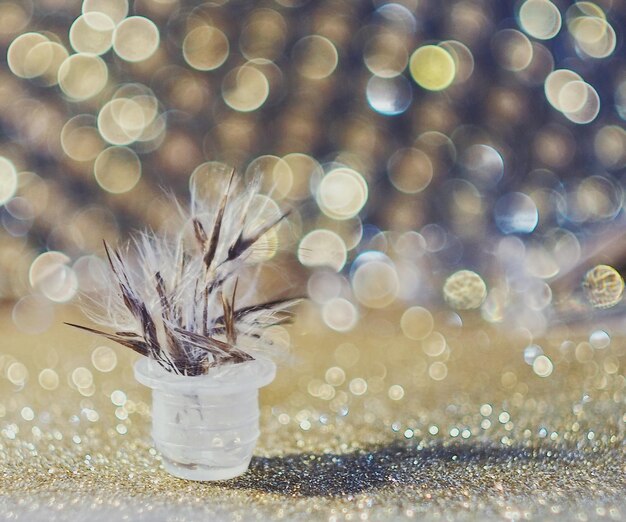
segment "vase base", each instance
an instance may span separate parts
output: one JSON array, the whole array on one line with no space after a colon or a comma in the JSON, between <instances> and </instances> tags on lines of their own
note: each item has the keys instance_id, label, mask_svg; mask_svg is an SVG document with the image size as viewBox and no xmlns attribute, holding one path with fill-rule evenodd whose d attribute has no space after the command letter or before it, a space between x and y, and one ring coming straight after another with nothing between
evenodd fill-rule
<instances>
[{"instance_id":1,"label":"vase base","mask_svg":"<svg viewBox=\"0 0 626 522\"><path fill-rule=\"evenodd\" d=\"M214 481L227 480L241 475L247 471L250 462L249 460L237 466L227 467L210 466L199 464L184 464L172 461L163 456L163 467L169 473L179 478L196 481Z\"/></svg>"}]
</instances>

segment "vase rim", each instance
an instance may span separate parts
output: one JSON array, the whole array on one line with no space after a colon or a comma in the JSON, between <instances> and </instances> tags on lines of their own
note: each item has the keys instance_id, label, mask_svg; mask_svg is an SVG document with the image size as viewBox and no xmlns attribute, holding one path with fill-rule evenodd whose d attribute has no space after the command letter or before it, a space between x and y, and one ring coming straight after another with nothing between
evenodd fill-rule
<instances>
[{"instance_id":1,"label":"vase rim","mask_svg":"<svg viewBox=\"0 0 626 522\"><path fill-rule=\"evenodd\" d=\"M202 392L217 395L226 395L260 388L272 382L276 373L276 365L273 361L263 358L257 358L253 360L212 369L208 374L195 376L186 376L175 374L166 370L154 359L142 356L134 365L134 374L138 382L153 389L157 389L182 393L195 393Z\"/></svg>"}]
</instances>

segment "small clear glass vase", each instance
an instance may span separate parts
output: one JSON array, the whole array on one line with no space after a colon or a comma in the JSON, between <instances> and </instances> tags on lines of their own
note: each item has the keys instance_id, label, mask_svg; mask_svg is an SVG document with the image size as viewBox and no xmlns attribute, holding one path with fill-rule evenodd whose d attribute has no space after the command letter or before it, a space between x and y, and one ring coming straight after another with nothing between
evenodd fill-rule
<instances>
[{"instance_id":1,"label":"small clear glass vase","mask_svg":"<svg viewBox=\"0 0 626 522\"><path fill-rule=\"evenodd\" d=\"M184 479L202 481L225 480L243 474L248 468L259 434L259 414L258 389L270 383L275 378L276 366L272 361L259 359L213 369L206 375L192 377L177 375L167 371L154 360L142 357L134 366L135 376L138 381L152 389L152 436L156 448L161 454L164 468L171 474Z\"/></svg>"}]
</instances>

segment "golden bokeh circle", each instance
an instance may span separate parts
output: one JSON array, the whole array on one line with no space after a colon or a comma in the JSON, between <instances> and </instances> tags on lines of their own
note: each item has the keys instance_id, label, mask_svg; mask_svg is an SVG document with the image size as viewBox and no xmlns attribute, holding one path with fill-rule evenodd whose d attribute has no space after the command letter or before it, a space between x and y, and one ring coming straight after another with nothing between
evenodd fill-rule
<instances>
[{"instance_id":1,"label":"golden bokeh circle","mask_svg":"<svg viewBox=\"0 0 626 522\"><path fill-rule=\"evenodd\" d=\"M617 39L616 32L608 21L604 18L587 16L576 18L569 26L570 32L575 39L578 48L588 56L598 59L605 58L611 55L615 50L617 43Z\"/></svg>"},{"instance_id":2,"label":"golden bokeh circle","mask_svg":"<svg viewBox=\"0 0 626 522\"><path fill-rule=\"evenodd\" d=\"M96 126L96 119L93 115L83 114L74 117L67 121L62 128L60 138L63 151L67 156L76 161L90 161L96 158L104 147L104 142Z\"/></svg>"},{"instance_id":3,"label":"golden bokeh circle","mask_svg":"<svg viewBox=\"0 0 626 522\"><path fill-rule=\"evenodd\" d=\"M447 88L453 81L455 77L456 68L454 60L448 51L443 48L436 45L426 45L419 48L410 56L409 67L411 75L415 82L426 90L437 91Z\"/></svg>"},{"instance_id":4,"label":"golden bokeh circle","mask_svg":"<svg viewBox=\"0 0 626 522\"><path fill-rule=\"evenodd\" d=\"M318 204L321 210L328 216L334 219L343 220L351 218L358 214L367 201L368 197L368 187L367 183L361 174L354 170L346 167L338 167L328 172L322 179L318 188L317 195Z\"/></svg>"},{"instance_id":5,"label":"golden bokeh circle","mask_svg":"<svg viewBox=\"0 0 626 522\"><path fill-rule=\"evenodd\" d=\"M40 44L49 42L48 38L40 33L30 32L21 35L14 39L10 45L7 52L7 63L11 71L17 76L21 78L33 78L43 73L47 68L52 58L46 51L33 53L32 51Z\"/></svg>"},{"instance_id":6,"label":"golden bokeh circle","mask_svg":"<svg viewBox=\"0 0 626 522\"><path fill-rule=\"evenodd\" d=\"M539 376L544 378L550 376L554 370L554 366L551 360L547 356L543 355L539 355L533 360L532 367L534 372Z\"/></svg>"},{"instance_id":7,"label":"golden bokeh circle","mask_svg":"<svg viewBox=\"0 0 626 522\"><path fill-rule=\"evenodd\" d=\"M334 71L338 63L338 53L333 43L328 39L319 35L309 35L299 40L295 45L293 49L293 58L297 71L306 78L317 80L330 76Z\"/></svg>"},{"instance_id":8,"label":"golden bokeh circle","mask_svg":"<svg viewBox=\"0 0 626 522\"><path fill-rule=\"evenodd\" d=\"M431 357L436 357L442 355L447 347L447 343L445 338L440 332L434 331L422 340L422 351L427 355Z\"/></svg>"},{"instance_id":9,"label":"golden bokeh circle","mask_svg":"<svg viewBox=\"0 0 626 522\"><path fill-rule=\"evenodd\" d=\"M45 368L39 373L38 380L41 387L46 390L53 390L57 388L59 384L59 379L58 375L56 371L50 368Z\"/></svg>"},{"instance_id":10,"label":"golden bokeh circle","mask_svg":"<svg viewBox=\"0 0 626 522\"><path fill-rule=\"evenodd\" d=\"M340 236L332 231L324 229L316 229L304 236L299 245L297 254L299 260L303 265L312 267L321 266L327 266L338 272L342 269L346 262L347 258L347 250L344 242Z\"/></svg>"},{"instance_id":11,"label":"golden bokeh circle","mask_svg":"<svg viewBox=\"0 0 626 522\"><path fill-rule=\"evenodd\" d=\"M215 69L221 66L227 60L229 53L229 43L225 34L217 28L205 25L192 29L186 36L183 42L183 56L186 62L193 68L197 70L206 71Z\"/></svg>"},{"instance_id":12,"label":"golden bokeh circle","mask_svg":"<svg viewBox=\"0 0 626 522\"><path fill-rule=\"evenodd\" d=\"M217 161L209 161L196 166L189 178L189 188L196 198L208 201L214 201L217 205L216 194L222 194L226 187L232 171L231 167L225 163Z\"/></svg>"},{"instance_id":13,"label":"golden bokeh circle","mask_svg":"<svg viewBox=\"0 0 626 522\"><path fill-rule=\"evenodd\" d=\"M73 370L71 374L71 381L76 387L81 388L86 388L90 387L93 383L93 376L92 372L88 369L84 367L78 367Z\"/></svg>"},{"instance_id":14,"label":"golden bokeh circle","mask_svg":"<svg viewBox=\"0 0 626 522\"><path fill-rule=\"evenodd\" d=\"M597 92L592 86L585 82L574 81L567 84L561 92L559 101L563 104L564 93L569 93L570 91L574 93L574 100L571 104L577 107L572 110L563 110L563 114L571 121L578 124L587 124L593 121L599 113L600 109L600 98Z\"/></svg>"},{"instance_id":15,"label":"golden bokeh circle","mask_svg":"<svg viewBox=\"0 0 626 522\"><path fill-rule=\"evenodd\" d=\"M430 365L428 369L428 373L431 378L436 381L441 381L446 378L448 373L448 369L445 363L441 361L435 361Z\"/></svg>"},{"instance_id":16,"label":"golden bokeh circle","mask_svg":"<svg viewBox=\"0 0 626 522\"><path fill-rule=\"evenodd\" d=\"M78 289L78 280L72 268L68 266L70 259L66 254L56 251L48 251L39 255L31 264L29 271L29 281L32 287L38 291L51 301L60 303L69 301L74 297Z\"/></svg>"},{"instance_id":17,"label":"golden bokeh circle","mask_svg":"<svg viewBox=\"0 0 626 522\"><path fill-rule=\"evenodd\" d=\"M76 52L99 55L106 53L112 46L113 33L115 28L114 22L106 15L100 12L89 12L79 17L74 21L69 30L69 38L71 46Z\"/></svg>"},{"instance_id":18,"label":"golden bokeh circle","mask_svg":"<svg viewBox=\"0 0 626 522\"><path fill-rule=\"evenodd\" d=\"M552 72L547 76L544 85L544 89L547 100L554 108L560 111L562 110L559 99L561 95L561 92L568 83L575 81L581 81L582 79L580 75L573 71L568 69L560 69Z\"/></svg>"},{"instance_id":19,"label":"golden bokeh circle","mask_svg":"<svg viewBox=\"0 0 626 522\"><path fill-rule=\"evenodd\" d=\"M388 170L390 179L395 188L405 193L412 194L423 191L430 183L433 177L433 166L428 155L419 149L410 148L408 149L401 149L395 152L388 162Z\"/></svg>"},{"instance_id":20,"label":"golden bokeh circle","mask_svg":"<svg viewBox=\"0 0 626 522\"><path fill-rule=\"evenodd\" d=\"M286 197L291 190L293 183L293 174L288 163L281 158L271 155L262 155L251 161L246 169L246 178L251 179L259 176L261 181L261 188L263 192L270 195L276 199L282 199Z\"/></svg>"},{"instance_id":21,"label":"golden bokeh circle","mask_svg":"<svg viewBox=\"0 0 626 522\"><path fill-rule=\"evenodd\" d=\"M156 51L159 45L160 37L158 27L149 19L142 16L133 16L125 19L116 27L113 37L113 48L116 54L122 59L129 62L141 62L151 57Z\"/></svg>"},{"instance_id":22,"label":"golden bokeh circle","mask_svg":"<svg viewBox=\"0 0 626 522\"><path fill-rule=\"evenodd\" d=\"M322 308L322 317L325 324L333 330L341 332L346 332L351 330L356 326L358 319L358 313L355 306L345 298L337 297L331 299L325 303Z\"/></svg>"},{"instance_id":23,"label":"golden bokeh circle","mask_svg":"<svg viewBox=\"0 0 626 522\"><path fill-rule=\"evenodd\" d=\"M434 326L434 320L430 311L425 308L417 306L413 306L405 310L401 317L400 324L403 334L408 338L414 340L421 340L427 338L433 330Z\"/></svg>"},{"instance_id":24,"label":"golden bokeh circle","mask_svg":"<svg viewBox=\"0 0 626 522\"><path fill-rule=\"evenodd\" d=\"M565 113L578 111L585 105L588 95L587 85L585 82L576 80L567 82L560 91L558 97L558 105L561 111Z\"/></svg>"},{"instance_id":25,"label":"golden bokeh circle","mask_svg":"<svg viewBox=\"0 0 626 522\"><path fill-rule=\"evenodd\" d=\"M407 66L409 59L408 52L405 44L405 40L402 35L391 32L385 32L382 34L375 35L366 42L363 53L364 62L369 71L376 76L383 78L391 78L400 75Z\"/></svg>"},{"instance_id":26,"label":"golden bokeh circle","mask_svg":"<svg viewBox=\"0 0 626 522\"><path fill-rule=\"evenodd\" d=\"M545 40L553 38L560 31L562 22L561 16L558 8L550 0L526 0L521 6L519 10L519 17L520 27L529 35L538 39Z\"/></svg>"},{"instance_id":27,"label":"golden bokeh circle","mask_svg":"<svg viewBox=\"0 0 626 522\"><path fill-rule=\"evenodd\" d=\"M82 11L84 14L91 13L101 13L107 16L117 25L127 16L129 9L129 5L128 0L83 0L82 5Z\"/></svg>"},{"instance_id":28,"label":"golden bokeh circle","mask_svg":"<svg viewBox=\"0 0 626 522\"><path fill-rule=\"evenodd\" d=\"M38 44L31 50L27 58L26 62L31 62L31 55L38 55L42 58L46 58L39 63L44 67L36 67L36 73L39 79L39 82L45 85L50 86L54 85L58 83L58 72L63 62L68 58L69 54L66 48L58 42L47 41Z\"/></svg>"},{"instance_id":29,"label":"golden bokeh circle","mask_svg":"<svg viewBox=\"0 0 626 522\"><path fill-rule=\"evenodd\" d=\"M360 303L369 308L385 308L395 301L400 290L400 281L395 267L390 263L384 260L373 259L362 263L355 270L352 277L352 287L355 296Z\"/></svg>"},{"instance_id":30,"label":"golden bokeh circle","mask_svg":"<svg viewBox=\"0 0 626 522\"><path fill-rule=\"evenodd\" d=\"M234 110L241 112L250 112L259 109L265 102L269 94L269 83L267 78L260 70L253 66L249 65L245 65L231 70L224 78L222 84L222 95L225 103Z\"/></svg>"},{"instance_id":31,"label":"golden bokeh circle","mask_svg":"<svg viewBox=\"0 0 626 522\"><path fill-rule=\"evenodd\" d=\"M614 306L620 302L622 298L624 290L624 280L618 271L613 267L606 265L597 265L586 273L583 280L583 288L586 298L593 307L598 308L609 308Z\"/></svg>"},{"instance_id":32,"label":"golden bokeh circle","mask_svg":"<svg viewBox=\"0 0 626 522\"><path fill-rule=\"evenodd\" d=\"M146 113L140 104L133 99L129 98L115 98L104 105L99 112L97 121L98 129L103 138L110 143L116 145L127 145L132 143L140 137L146 125Z\"/></svg>"},{"instance_id":33,"label":"golden bokeh circle","mask_svg":"<svg viewBox=\"0 0 626 522\"><path fill-rule=\"evenodd\" d=\"M107 83L108 77L108 70L107 66L103 60L97 56L80 53L69 56L69 57L63 61L58 71L58 82L61 89L69 98L78 101L86 100L100 93Z\"/></svg>"},{"instance_id":34,"label":"golden bokeh circle","mask_svg":"<svg viewBox=\"0 0 626 522\"><path fill-rule=\"evenodd\" d=\"M116 368L117 362L117 356L115 351L108 346L99 346L94 349L91 355L92 366L100 372L109 372Z\"/></svg>"},{"instance_id":35,"label":"golden bokeh circle","mask_svg":"<svg viewBox=\"0 0 626 522\"><path fill-rule=\"evenodd\" d=\"M98 156L94 165L94 175L101 188L108 192L116 194L127 192L134 188L141 176L141 163L136 153L127 147L112 146L102 151Z\"/></svg>"},{"instance_id":36,"label":"golden bokeh circle","mask_svg":"<svg viewBox=\"0 0 626 522\"><path fill-rule=\"evenodd\" d=\"M50 41L44 41L33 46L27 53L22 66L24 77L29 78L39 77L56 68L57 72L60 64L67 56L67 52L59 57L59 53L57 49L64 49L60 44L56 44Z\"/></svg>"},{"instance_id":37,"label":"golden bokeh circle","mask_svg":"<svg viewBox=\"0 0 626 522\"><path fill-rule=\"evenodd\" d=\"M469 270L460 270L448 277L444 283L443 292L446 302L452 307L459 310L466 310L479 308L487 296L487 286L479 274Z\"/></svg>"}]
</instances>

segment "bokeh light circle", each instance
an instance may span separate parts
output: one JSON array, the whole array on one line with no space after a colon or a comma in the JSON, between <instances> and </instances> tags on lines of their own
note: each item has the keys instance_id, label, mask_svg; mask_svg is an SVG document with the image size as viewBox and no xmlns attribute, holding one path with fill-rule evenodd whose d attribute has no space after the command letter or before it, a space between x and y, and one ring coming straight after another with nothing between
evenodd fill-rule
<instances>
[{"instance_id":1,"label":"bokeh light circle","mask_svg":"<svg viewBox=\"0 0 626 522\"><path fill-rule=\"evenodd\" d=\"M387 32L373 36L367 41L364 48L363 57L366 66L371 73L382 78L391 78L400 75L407 65L409 58L405 42L401 35L391 32Z\"/></svg>"},{"instance_id":2,"label":"bokeh light circle","mask_svg":"<svg viewBox=\"0 0 626 522\"><path fill-rule=\"evenodd\" d=\"M322 306L322 317L325 324L335 331L344 332L350 331L356 326L358 319L358 313L355 306L349 301L343 298L338 297L329 300Z\"/></svg>"},{"instance_id":3,"label":"bokeh light circle","mask_svg":"<svg viewBox=\"0 0 626 522\"><path fill-rule=\"evenodd\" d=\"M470 49L463 43L455 40L448 40L440 42L439 46L445 49L453 59L455 64L455 73L453 83L461 83L467 81L473 73L475 64L473 55Z\"/></svg>"},{"instance_id":4,"label":"bokeh light circle","mask_svg":"<svg viewBox=\"0 0 626 522\"><path fill-rule=\"evenodd\" d=\"M46 297L52 301L61 303L69 301L75 296L78 289L78 280L72 268L68 266L70 258L62 252L53 251L49 251L41 254L32 262L29 271L29 281L32 287L40 292Z\"/></svg>"},{"instance_id":5,"label":"bokeh light circle","mask_svg":"<svg viewBox=\"0 0 626 522\"><path fill-rule=\"evenodd\" d=\"M547 76L544 85L544 89L548 102L556 109L560 111L562 110L559 100L563 89L568 83L575 81L580 81L583 79L577 73L568 69L560 69L552 72Z\"/></svg>"},{"instance_id":6,"label":"bokeh light circle","mask_svg":"<svg viewBox=\"0 0 626 522\"><path fill-rule=\"evenodd\" d=\"M129 98L116 98L106 103L101 109L98 115L97 123L98 129L101 135L105 140L114 145L127 145L139 139L146 126L146 112L142 106L133 99Z\"/></svg>"},{"instance_id":7,"label":"bokeh light circle","mask_svg":"<svg viewBox=\"0 0 626 522\"><path fill-rule=\"evenodd\" d=\"M346 167L338 167L328 172L323 178L317 190L317 199L320 209L328 216L334 219L343 220L351 218L357 215L365 204L368 198L368 187L367 183L361 174L354 170Z\"/></svg>"},{"instance_id":8,"label":"bokeh light circle","mask_svg":"<svg viewBox=\"0 0 626 522\"><path fill-rule=\"evenodd\" d=\"M95 348L91 355L91 360L94 367L97 370L104 373L112 371L117 366L117 356L115 351L108 346L100 346Z\"/></svg>"},{"instance_id":9,"label":"bokeh light circle","mask_svg":"<svg viewBox=\"0 0 626 522\"><path fill-rule=\"evenodd\" d=\"M403 76L398 76L391 78L381 78L377 76L372 76L367 84L366 91L367 100L370 106L377 112L384 115L391 116L401 114L407 110L411 103L412 99L412 90L408 80Z\"/></svg>"},{"instance_id":10,"label":"bokeh light circle","mask_svg":"<svg viewBox=\"0 0 626 522\"><path fill-rule=\"evenodd\" d=\"M12 161L0 155L0 205L2 205L9 201L14 195L17 189L18 183L18 178L16 169Z\"/></svg>"},{"instance_id":11,"label":"bokeh light circle","mask_svg":"<svg viewBox=\"0 0 626 522\"><path fill-rule=\"evenodd\" d=\"M585 274L583 282L583 288L586 298L593 307L600 308L609 308L614 306L620 302L622 298L624 290L624 280L616 269L607 265L597 265Z\"/></svg>"},{"instance_id":12,"label":"bokeh light circle","mask_svg":"<svg viewBox=\"0 0 626 522\"><path fill-rule=\"evenodd\" d=\"M301 263L306 266L327 266L338 272L342 269L345 264L347 257L347 250L344 242L338 234L329 230L321 229L316 229L304 236L299 245L298 250L298 258Z\"/></svg>"},{"instance_id":13,"label":"bokeh light circle","mask_svg":"<svg viewBox=\"0 0 626 522\"><path fill-rule=\"evenodd\" d=\"M487 288L485 283L481 276L474 272L469 270L460 270L447 278L444 284L443 291L444 297L447 303L452 307L459 310L467 310L479 308L487 296Z\"/></svg>"},{"instance_id":14,"label":"bokeh light circle","mask_svg":"<svg viewBox=\"0 0 626 522\"><path fill-rule=\"evenodd\" d=\"M97 56L80 53L69 56L61 65L58 71L58 82L61 89L66 95L74 100L79 101L86 100L100 93L107 83L108 77L108 70L107 66L103 60Z\"/></svg>"},{"instance_id":15,"label":"bokeh light circle","mask_svg":"<svg viewBox=\"0 0 626 522\"><path fill-rule=\"evenodd\" d=\"M96 158L104 147L104 142L96 126L96 118L88 114L82 114L69 119L65 124L62 129L60 138L63 151L68 157L76 161L90 161Z\"/></svg>"},{"instance_id":16,"label":"bokeh light circle","mask_svg":"<svg viewBox=\"0 0 626 522\"><path fill-rule=\"evenodd\" d=\"M45 390L53 390L57 388L59 384L59 377L56 371L50 368L45 368L40 372L38 377L38 381L41 387Z\"/></svg>"},{"instance_id":17,"label":"bokeh light circle","mask_svg":"<svg viewBox=\"0 0 626 522\"><path fill-rule=\"evenodd\" d=\"M28 73L38 77L38 82L49 87L58 83L58 72L64 61L68 58L69 54L66 48L62 44L55 42L47 41L35 45L28 54L24 65Z\"/></svg>"},{"instance_id":18,"label":"bokeh light circle","mask_svg":"<svg viewBox=\"0 0 626 522\"><path fill-rule=\"evenodd\" d=\"M133 16L125 19L116 27L113 38L113 48L116 54L125 61L132 62L141 62L151 57L156 51L159 45L160 36L157 26L150 20L142 16Z\"/></svg>"},{"instance_id":19,"label":"bokeh light circle","mask_svg":"<svg viewBox=\"0 0 626 522\"><path fill-rule=\"evenodd\" d=\"M395 152L388 161L388 170L390 179L395 188L405 193L412 194L423 191L430 183L433 177L433 165L428 155L420 149L412 148L407 149L401 149Z\"/></svg>"},{"instance_id":20,"label":"bokeh light circle","mask_svg":"<svg viewBox=\"0 0 626 522\"><path fill-rule=\"evenodd\" d=\"M253 66L249 65L245 65L234 69L225 76L222 83L222 95L225 103L231 108L240 112L250 112L258 109L264 104L268 97L270 85L267 78L260 70Z\"/></svg>"},{"instance_id":21,"label":"bokeh light circle","mask_svg":"<svg viewBox=\"0 0 626 522\"><path fill-rule=\"evenodd\" d=\"M428 309L417 306L409 308L402 313L400 324L403 334L408 338L414 340L422 340L429 336L433 330L434 326L434 320L432 315Z\"/></svg>"},{"instance_id":22,"label":"bokeh light circle","mask_svg":"<svg viewBox=\"0 0 626 522\"><path fill-rule=\"evenodd\" d=\"M261 190L276 199L282 199L288 196L293 186L294 176L289 164L283 159L272 155L262 155L251 161L246 169L246 178L251 179L259 175L261 182Z\"/></svg>"},{"instance_id":23,"label":"bokeh light circle","mask_svg":"<svg viewBox=\"0 0 626 522\"><path fill-rule=\"evenodd\" d=\"M464 152L461 158L461 163L473 181L485 186L492 186L498 183L502 177L504 172L504 162L500 153L494 148L488 145L482 144L475 144L467 148Z\"/></svg>"},{"instance_id":24,"label":"bokeh light circle","mask_svg":"<svg viewBox=\"0 0 626 522\"><path fill-rule=\"evenodd\" d=\"M581 109L586 103L588 95L587 84L582 81L569 81L561 89L558 96L558 106L563 113L575 112Z\"/></svg>"},{"instance_id":25,"label":"bokeh light circle","mask_svg":"<svg viewBox=\"0 0 626 522\"><path fill-rule=\"evenodd\" d=\"M529 35L537 39L546 40L554 37L560 31L562 22L561 16L557 7L550 0L526 0L521 6L519 10L519 20L521 28Z\"/></svg>"},{"instance_id":26,"label":"bokeh light circle","mask_svg":"<svg viewBox=\"0 0 626 522\"><path fill-rule=\"evenodd\" d=\"M114 146L103 150L98 156L94 165L94 172L95 178L102 189L108 192L116 194L127 192L134 188L141 176L141 163L136 153L132 150L126 147L120 147Z\"/></svg>"},{"instance_id":27,"label":"bokeh light circle","mask_svg":"<svg viewBox=\"0 0 626 522\"><path fill-rule=\"evenodd\" d=\"M39 75L46 69L48 65L47 61L51 60L51 55L50 57L45 53L32 52L39 44L48 43L49 39L40 33L30 32L21 35L14 39L10 45L7 52L7 63L11 71L17 76L23 78L33 78Z\"/></svg>"},{"instance_id":28,"label":"bokeh light circle","mask_svg":"<svg viewBox=\"0 0 626 522\"><path fill-rule=\"evenodd\" d=\"M318 80L330 76L338 65L338 53L333 43L328 39L319 35L311 35L304 37L297 42L293 49L293 58L296 68L301 75L309 79Z\"/></svg>"},{"instance_id":29,"label":"bokeh light circle","mask_svg":"<svg viewBox=\"0 0 626 522\"><path fill-rule=\"evenodd\" d=\"M400 283L397 271L393 265L385 259L379 259L377 257L364 261L358 265L352 276L352 287L355 296L360 303L369 308L383 308L389 306L395 300L398 295L400 287Z\"/></svg>"},{"instance_id":30,"label":"bokeh light circle","mask_svg":"<svg viewBox=\"0 0 626 522\"><path fill-rule=\"evenodd\" d=\"M598 116L600 109L600 98L597 92L592 86L585 82L579 81L573 81L566 84L560 93L559 102L563 108L564 98L571 93L573 101L569 102L577 107L569 111L565 106L563 109L564 116L574 123L581 124L587 124L592 122Z\"/></svg>"},{"instance_id":31,"label":"bokeh light circle","mask_svg":"<svg viewBox=\"0 0 626 522\"><path fill-rule=\"evenodd\" d=\"M438 91L447 88L454 80L456 69L455 63L449 52L443 48L435 45L427 45L419 48L411 55L409 65L410 72L412 77L416 83L425 89L433 91Z\"/></svg>"},{"instance_id":32,"label":"bokeh light circle","mask_svg":"<svg viewBox=\"0 0 626 522\"><path fill-rule=\"evenodd\" d=\"M213 70L221 66L226 60L229 54L229 43L225 34L217 28L205 25L192 29L185 37L183 44L183 55L186 62L195 69L203 71Z\"/></svg>"},{"instance_id":33,"label":"bokeh light circle","mask_svg":"<svg viewBox=\"0 0 626 522\"><path fill-rule=\"evenodd\" d=\"M543 355L538 355L534 360L532 364L533 371L539 376L544 378L549 376L553 373L554 366L551 360L547 356Z\"/></svg>"},{"instance_id":34,"label":"bokeh light circle","mask_svg":"<svg viewBox=\"0 0 626 522\"><path fill-rule=\"evenodd\" d=\"M117 25L127 16L129 9L129 5L128 0L83 0L82 5L82 11L84 14L89 13L101 13L107 16Z\"/></svg>"},{"instance_id":35,"label":"bokeh light circle","mask_svg":"<svg viewBox=\"0 0 626 522\"><path fill-rule=\"evenodd\" d=\"M527 195L519 192L516 192L503 195L496 203L494 208L495 222L499 229L505 234L529 234L535 229L538 223L539 216L537 207L533 200Z\"/></svg>"},{"instance_id":36,"label":"bokeh light circle","mask_svg":"<svg viewBox=\"0 0 626 522\"><path fill-rule=\"evenodd\" d=\"M77 18L70 28L69 35L70 43L75 52L98 55L102 55L110 49L113 43L113 33L115 29L115 25L113 21L110 17L100 12L89 12Z\"/></svg>"},{"instance_id":37,"label":"bokeh light circle","mask_svg":"<svg viewBox=\"0 0 626 522\"><path fill-rule=\"evenodd\" d=\"M12 314L13 323L22 332L35 335L45 332L51 325L54 318L54 312L53 305L49 300L42 296L34 295L26 295L19 300L13 307Z\"/></svg>"}]
</instances>

